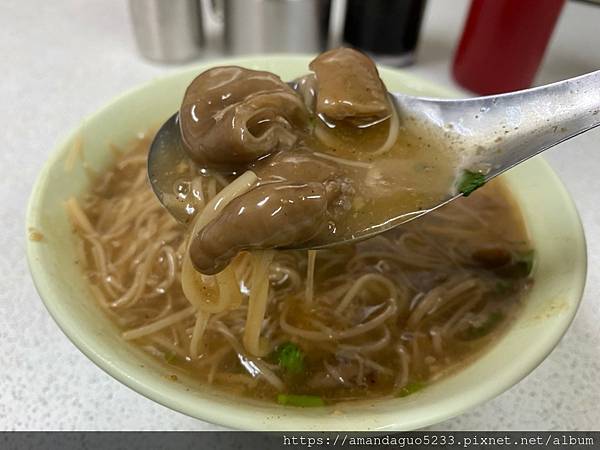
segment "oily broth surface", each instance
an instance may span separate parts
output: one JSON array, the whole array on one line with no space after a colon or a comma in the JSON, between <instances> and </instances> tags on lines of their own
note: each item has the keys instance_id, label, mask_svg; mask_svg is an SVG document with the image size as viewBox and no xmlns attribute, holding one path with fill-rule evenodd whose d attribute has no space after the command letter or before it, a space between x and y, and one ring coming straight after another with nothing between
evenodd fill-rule
<instances>
[{"instance_id":1,"label":"oily broth surface","mask_svg":"<svg viewBox=\"0 0 600 450\"><path fill-rule=\"evenodd\" d=\"M323 154L337 159L346 176L352 179L356 192L352 201L352 212L336 221L334 234L348 238L360 234L364 230L375 229L392 218L407 216L436 206L449 198L453 190L460 164L459 158L453 150L431 132L409 117L400 121L398 135L390 149L381 154L376 151L385 144L392 125L389 118L364 129L341 123L330 129L323 121L317 120L312 138L308 138L308 146L314 148L316 155ZM326 242L327 235L316 237L315 242ZM326 135L326 139L317 139Z\"/></svg>"},{"instance_id":2,"label":"oily broth surface","mask_svg":"<svg viewBox=\"0 0 600 450\"><path fill-rule=\"evenodd\" d=\"M307 306L304 302L304 280L306 276L306 252L279 251L274 264L300 277L300 290L272 274L271 296L263 330L274 350L284 342L295 342L303 350L305 367L302 374L287 375L282 372L273 353L263 358L264 362L283 379L285 393L318 395L328 403L398 395L398 377L405 369L398 347L410 360L404 386L428 383L459 367L489 346L510 323L530 282L526 277L516 278L481 267L472 261L471 254L482 247L501 247L516 255L529 249L529 242L521 214L501 180L496 180L467 198L463 198L379 238L322 251L317 254L314 304ZM145 160L149 139L145 138L117 160L114 167L96 180L92 191L82 203L82 208L94 228L105 238L107 270L100 267L93 241L78 238L83 266L111 318L126 332L188 308L189 304L182 294L179 275L185 232L157 202L147 183ZM243 363L245 356L236 351L217 329L219 324L207 330L202 352L197 359L191 359L188 350L195 318L187 316L177 323L123 345L137 345L164 362L166 373L185 372L201 383L208 383L235 394L272 402L280 392L258 376L252 377ZM340 288L369 273L383 275L394 284L400 293L396 302L397 313L367 333L339 340L313 340L281 330L282 320L296 329L318 331L324 329L347 330L378 315L388 304L385 289L378 285L366 287L343 314L336 313ZM458 331L456 337L443 341L441 355L435 348L431 335L449 323L455 313L475 296L482 295L481 301L464 315L472 314L473 323L485 324L488 317L500 318L482 337L470 332L472 325ZM413 327L408 326L411 312L437 288L441 297L454 289L459 295L446 307L440 306ZM146 262L151 269L140 299L132 306L111 306L135 281L137 271ZM248 298L240 308L222 313L211 319L227 327L237 339L242 335ZM124 206L140 208L118 235L108 236L111 221L107 211ZM168 286L163 284L170 270L168 254L176 272ZM410 159L412 144L393 151ZM138 248L125 264L121 263L133 245ZM160 248L155 253L144 250L157 241ZM386 344L379 349L376 344L389 335ZM470 289L460 292L460 287L470 285ZM427 165L436 162L426 158Z\"/></svg>"}]
</instances>

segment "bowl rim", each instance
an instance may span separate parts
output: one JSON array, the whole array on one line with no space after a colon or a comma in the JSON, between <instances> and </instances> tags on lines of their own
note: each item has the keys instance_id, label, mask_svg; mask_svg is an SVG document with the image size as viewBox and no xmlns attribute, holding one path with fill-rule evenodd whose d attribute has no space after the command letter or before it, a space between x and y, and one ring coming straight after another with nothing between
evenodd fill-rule
<instances>
[{"instance_id":1,"label":"bowl rim","mask_svg":"<svg viewBox=\"0 0 600 450\"><path fill-rule=\"evenodd\" d=\"M206 398L198 402L199 407L182 398L175 398L164 390L145 381L139 377L132 377L129 372L105 357L94 348L94 340L79 332L75 325L60 314L56 306L60 299L56 299L47 287L44 269L38 263L36 256L40 246L26 238L26 250L28 265L36 289L46 308L60 329L87 358L116 380L149 399L188 416L218 425L250 430L255 429L258 421L252 414L241 414L241 410L219 405ZM549 164L540 157L535 157L537 170L542 171L549 182L562 198L567 209L562 212L571 218L580 268L572 278L575 300L561 321L546 338L544 348L537 353L537 357L525 361L518 370L514 369L498 383L481 390L478 395L473 395L461 402L460 407L450 408L444 407L436 408L425 419L419 418L400 424L394 422L393 413L387 414L379 429L408 429L424 427L456 416L475 406L493 398L512 387L536 368L552 351L569 328L578 310L584 291L587 272L587 250L583 226L575 205L566 188ZM26 212L25 233L35 224L42 209L39 203L52 168L68 149L68 144L78 134L85 123L130 96L134 96L158 82L190 72L205 70L209 67L224 63L246 65L272 60L277 64L283 64L287 61L307 61L312 55L296 55L272 54L227 58L211 59L198 64L189 65L160 77L155 78L123 92L87 116L70 132L55 145L49 157L45 162L32 188ZM419 86L455 97L457 92L422 79L416 75L383 66L382 70L400 73L404 79ZM314 420L322 422L325 429L329 429L325 423L328 417L316 414ZM211 402L220 408L211 409ZM292 413L290 419L295 419Z\"/></svg>"}]
</instances>

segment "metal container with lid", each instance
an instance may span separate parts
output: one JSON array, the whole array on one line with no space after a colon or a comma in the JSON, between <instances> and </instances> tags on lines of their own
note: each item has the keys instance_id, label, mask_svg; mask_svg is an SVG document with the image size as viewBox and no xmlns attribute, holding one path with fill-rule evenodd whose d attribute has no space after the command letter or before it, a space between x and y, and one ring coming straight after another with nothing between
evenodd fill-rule
<instances>
[{"instance_id":1,"label":"metal container with lid","mask_svg":"<svg viewBox=\"0 0 600 450\"><path fill-rule=\"evenodd\" d=\"M319 52L326 48L329 34L329 25L331 6L331 0L223 0L225 45L228 52L233 54L250 53L270 53L274 52L309 53Z\"/></svg>"},{"instance_id":2,"label":"metal container with lid","mask_svg":"<svg viewBox=\"0 0 600 450\"><path fill-rule=\"evenodd\" d=\"M188 61L200 55L204 43L202 18L199 0L129 0L129 5L136 43L141 54L152 61L174 63Z\"/></svg>"}]
</instances>

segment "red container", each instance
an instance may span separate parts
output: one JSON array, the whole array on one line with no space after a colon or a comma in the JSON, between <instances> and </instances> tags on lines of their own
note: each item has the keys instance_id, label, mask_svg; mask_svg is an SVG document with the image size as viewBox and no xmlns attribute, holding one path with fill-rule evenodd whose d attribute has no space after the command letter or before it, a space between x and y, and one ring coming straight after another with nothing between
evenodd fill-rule
<instances>
[{"instance_id":1,"label":"red container","mask_svg":"<svg viewBox=\"0 0 600 450\"><path fill-rule=\"evenodd\" d=\"M457 82L467 89L483 95L495 94L529 88L532 83L565 0L473 0L469 12L465 27L453 62L453 74Z\"/></svg>"}]
</instances>

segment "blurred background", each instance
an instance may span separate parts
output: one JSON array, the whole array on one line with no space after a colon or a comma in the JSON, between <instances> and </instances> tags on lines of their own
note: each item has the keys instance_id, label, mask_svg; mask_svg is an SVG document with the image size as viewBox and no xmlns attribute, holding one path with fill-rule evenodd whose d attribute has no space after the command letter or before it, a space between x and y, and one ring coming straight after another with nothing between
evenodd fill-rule
<instances>
[{"instance_id":1,"label":"blurred background","mask_svg":"<svg viewBox=\"0 0 600 450\"><path fill-rule=\"evenodd\" d=\"M542 83L548 81L536 76L565 5L565 0L482 0L460 1L449 4L431 0L403 0L178 0L171 2L160 0L128 0L130 21L138 52L146 59L161 64L182 64L218 56L269 53L298 53L313 54L339 45L355 47L367 53L379 63L399 67L417 66L429 69L434 64L446 64L445 74L452 73L452 80L464 88L479 94L493 94L527 88L535 81ZM595 15L590 10L591 17L583 23L578 19L563 18L562 22L577 21L577 28L561 26L550 48L578 42L584 46L586 26L593 31ZM590 54L590 62L557 60L554 64L569 65L572 74L579 74L594 69L599 54ZM584 11L598 2L588 1L588 7L568 7L565 16L579 13L583 20ZM575 35L565 34L568 27Z\"/></svg>"},{"instance_id":2,"label":"blurred background","mask_svg":"<svg viewBox=\"0 0 600 450\"><path fill-rule=\"evenodd\" d=\"M551 82L600 69L599 39L600 5L593 1L537 0L82 0L55 0L51 2L1 1L0 6L0 51L3 77L0 87L3 148L0 152L0 194L4 200L0 209L3 232L0 236L0 263L4 289L0 290L0 351L5 370L0 379L0 429L211 429L215 427L163 408L120 384L98 369L72 346L47 314L32 285L24 258L23 226L26 201L35 178L57 140L112 97L143 82L187 66L232 55L264 53L315 53L332 46L351 45L371 54L379 63L391 65L467 95L495 93ZM600 366L600 214L596 206L600 189L600 129L568 141L568 150L552 150L544 154L573 194L586 229L590 259L588 283L582 307L571 329L553 353L527 379L494 400L434 428L443 430L544 429L598 429L600 425L600 391L596 384Z\"/></svg>"}]
</instances>

